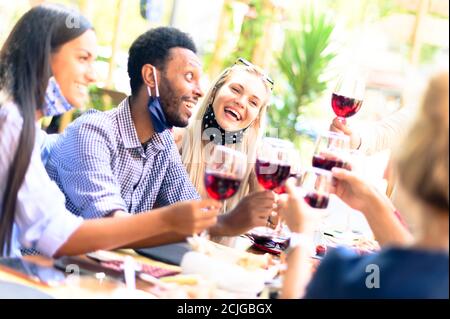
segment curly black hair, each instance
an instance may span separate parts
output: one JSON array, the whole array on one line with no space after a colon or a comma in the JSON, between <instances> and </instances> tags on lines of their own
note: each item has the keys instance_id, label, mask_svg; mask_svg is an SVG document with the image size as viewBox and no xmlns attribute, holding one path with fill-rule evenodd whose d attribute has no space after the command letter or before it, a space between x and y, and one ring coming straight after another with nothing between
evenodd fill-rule
<instances>
[{"instance_id":1,"label":"curly black hair","mask_svg":"<svg viewBox=\"0 0 450 319\"><path fill-rule=\"evenodd\" d=\"M128 71L132 93L135 96L143 83L141 72L142 68L145 64L151 64L160 70L164 71L169 55L169 50L176 47L185 48L197 53L196 47L191 37L186 33L172 27L159 27L150 30L141 35L134 41L129 50Z\"/></svg>"}]
</instances>

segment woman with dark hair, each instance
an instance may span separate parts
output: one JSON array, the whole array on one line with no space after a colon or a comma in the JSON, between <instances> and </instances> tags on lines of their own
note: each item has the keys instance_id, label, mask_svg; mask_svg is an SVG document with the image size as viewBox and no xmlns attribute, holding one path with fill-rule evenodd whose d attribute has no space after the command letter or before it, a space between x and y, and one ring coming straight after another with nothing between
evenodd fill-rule
<instances>
[{"instance_id":1,"label":"woman with dark hair","mask_svg":"<svg viewBox=\"0 0 450 319\"><path fill-rule=\"evenodd\" d=\"M156 209L151 212L122 218L107 218L86 221L73 215L65 209L65 198L56 185L50 180L40 159L39 146L36 142L36 120L60 104L69 103L74 106L80 106L88 96L87 85L93 81L92 63L95 58L96 39L90 23L79 14L60 6L45 5L33 8L18 21L5 43L0 53L0 178L3 182L0 187L0 255L12 256L20 255L19 247L33 248L49 256L78 254L100 249L110 249L125 246L135 246L149 238L150 233L153 237L163 233L174 232L184 235L200 232L214 224L220 204L211 200L179 203L168 207ZM175 226L173 220L179 221Z\"/></svg>"}]
</instances>

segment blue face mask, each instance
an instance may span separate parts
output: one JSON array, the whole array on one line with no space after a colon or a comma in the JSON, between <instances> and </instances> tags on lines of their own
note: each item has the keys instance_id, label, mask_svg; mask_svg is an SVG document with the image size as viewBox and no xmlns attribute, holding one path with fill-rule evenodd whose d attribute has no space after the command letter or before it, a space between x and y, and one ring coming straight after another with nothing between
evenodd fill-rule
<instances>
[{"instance_id":1,"label":"blue face mask","mask_svg":"<svg viewBox=\"0 0 450 319\"><path fill-rule=\"evenodd\" d=\"M42 109L44 116L54 116L62 114L68 111L74 107L66 100L66 99L63 95L61 90L55 78L51 76L46 91L44 104Z\"/></svg>"},{"instance_id":2,"label":"blue face mask","mask_svg":"<svg viewBox=\"0 0 450 319\"><path fill-rule=\"evenodd\" d=\"M150 113L151 118L154 129L157 133L160 133L167 129L171 129L173 126L167 120L161 105L160 102L159 93L156 75L156 70L153 66L153 72L155 84L155 88L156 94L153 96L149 87L147 87L148 95L149 93L148 109Z\"/></svg>"}]
</instances>

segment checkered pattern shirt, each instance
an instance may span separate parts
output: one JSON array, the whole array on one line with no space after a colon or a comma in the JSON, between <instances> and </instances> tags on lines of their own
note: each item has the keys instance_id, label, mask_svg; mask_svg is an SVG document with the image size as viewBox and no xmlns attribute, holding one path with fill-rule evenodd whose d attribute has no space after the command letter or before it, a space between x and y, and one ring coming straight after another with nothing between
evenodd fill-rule
<instances>
[{"instance_id":1,"label":"checkered pattern shirt","mask_svg":"<svg viewBox=\"0 0 450 319\"><path fill-rule=\"evenodd\" d=\"M55 181L66 196L66 206L73 214L89 218L100 218L119 209L133 214L172 204L176 202L200 198L189 178L182 162L171 133L167 130L159 134L155 133L145 149L140 143L132 120L128 97L115 109L105 112L91 110L71 124L66 130L53 148L46 168L50 177Z\"/></svg>"}]
</instances>

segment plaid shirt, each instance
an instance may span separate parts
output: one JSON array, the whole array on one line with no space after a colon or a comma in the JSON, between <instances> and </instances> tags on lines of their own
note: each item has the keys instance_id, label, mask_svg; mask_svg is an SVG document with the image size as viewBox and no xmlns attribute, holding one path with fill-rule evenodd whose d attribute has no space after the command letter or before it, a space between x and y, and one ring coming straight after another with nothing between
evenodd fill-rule
<instances>
[{"instance_id":1,"label":"plaid shirt","mask_svg":"<svg viewBox=\"0 0 450 319\"><path fill-rule=\"evenodd\" d=\"M67 207L72 213L88 218L99 218L119 209L133 214L172 204L176 202L200 198L188 176L170 132L166 130L159 134L155 133L145 149L140 143L131 117L130 106L127 98L115 109L105 112L91 110L70 125L53 148L46 168L50 177L54 180L65 194Z\"/></svg>"}]
</instances>

